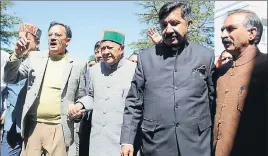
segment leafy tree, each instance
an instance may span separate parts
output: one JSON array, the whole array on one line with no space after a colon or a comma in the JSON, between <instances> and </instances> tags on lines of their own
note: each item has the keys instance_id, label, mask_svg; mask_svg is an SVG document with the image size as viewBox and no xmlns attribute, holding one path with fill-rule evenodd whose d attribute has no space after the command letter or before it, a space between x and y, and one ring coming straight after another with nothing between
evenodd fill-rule
<instances>
[{"instance_id":1,"label":"leafy tree","mask_svg":"<svg viewBox=\"0 0 268 156\"><path fill-rule=\"evenodd\" d=\"M8 48L4 48L4 46L7 47L9 47L13 38L18 36L18 31L15 31L14 28L15 25L20 23L21 22L20 18L15 15L15 13L8 13L7 10L14 4L9 0L2 0L0 1L1 7L1 22L0 20L1 26L0 33L1 33L0 37L1 43L1 50L2 50L6 51L10 53L13 51Z\"/></svg>"},{"instance_id":2,"label":"leafy tree","mask_svg":"<svg viewBox=\"0 0 268 156\"><path fill-rule=\"evenodd\" d=\"M212 49L214 46L213 36L214 30L214 11L213 13L214 6L214 2L212 1L201 1L191 0L187 2L189 2L191 6L192 12L192 19L193 23L190 28L188 34L188 36L189 40L194 41ZM147 35L147 30L151 27L156 27L156 28L160 34L162 32L161 31L158 18L158 14L160 9L167 1L141 1L136 3L136 4L144 9L144 13L136 13L136 14L139 18L140 23L144 23L148 25L148 29L145 29L141 30L141 33L142 39L138 40L137 42L133 42L128 45L129 46L135 51L138 51L145 48L152 46L152 42L151 40Z\"/></svg>"}]
</instances>

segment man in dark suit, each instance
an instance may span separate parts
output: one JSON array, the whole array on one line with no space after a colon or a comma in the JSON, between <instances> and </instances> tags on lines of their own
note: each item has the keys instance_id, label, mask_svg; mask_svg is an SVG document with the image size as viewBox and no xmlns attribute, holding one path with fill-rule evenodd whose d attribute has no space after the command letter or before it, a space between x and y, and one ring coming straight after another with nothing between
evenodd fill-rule
<instances>
[{"instance_id":1,"label":"man in dark suit","mask_svg":"<svg viewBox=\"0 0 268 156\"><path fill-rule=\"evenodd\" d=\"M212 104L215 99L215 91L212 79L212 75L215 69L213 52L193 42L188 41L186 36L188 27L191 23L190 17L191 9L188 2L179 1L181 2L169 2L160 9L159 17L163 38L163 42L145 50L139 54L138 63L132 82L130 90L127 97L121 134L121 154L124 156L132 156L134 150L133 146L137 131L142 130L142 152L144 156L200 156L211 156L211 135L212 119L211 110Z\"/></svg>"}]
</instances>

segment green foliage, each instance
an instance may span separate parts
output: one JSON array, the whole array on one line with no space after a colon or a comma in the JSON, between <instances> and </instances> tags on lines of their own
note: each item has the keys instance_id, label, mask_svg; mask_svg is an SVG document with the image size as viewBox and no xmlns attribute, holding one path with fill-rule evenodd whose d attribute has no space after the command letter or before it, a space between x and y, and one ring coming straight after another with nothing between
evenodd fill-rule
<instances>
[{"instance_id":1,"label":"green foliage","mask_svg":"<svg viewBox=\"0 0 268 156\"><path fill-rule=\"evenodd\" d=\"M9 47L13 38L18 36L18 31L16 31L14 30L14 26L20 23L22 21L13 13L14 14L7 13L7 10L14 4L9 0L2 0L1 2L0 0L1 6L1 22L0 20L1 27L0 31L1 49L2 50L6 51L10 53L13 51L11 50L3 47L4 45Z\"/></svg>"},{"instance_id":2,"label":"green foliage","mask_svg":"<svg viewBox=\"0 0 268 156\"><path fill-rule=\"evenodd\" d=\"M191 6L192 10L192 19L193 23L190 27L188 34L189 41L190 40L196 42L207 47L212 48L214 47L213 35L214 31L213 23L214 19L214 11L213 13L214 5L214 1L202 1L190 0L189 2ZM145 12L141 13L136 13L136 14L139 18L139 23L144 23L148 25L148 28L146 29L141 30L141 37L143 38L135 42L130 43L128 46L130 46L134 51L138 51L142 49L150 47L153 44L151 40L147 35L147 31L150 27L154 27L159 31L157 32L161 33L161 31L158 19L158 13L160 9L167 1L141 1L136 3L138 6L143 8Z\"/></svg>"}]
</instances>

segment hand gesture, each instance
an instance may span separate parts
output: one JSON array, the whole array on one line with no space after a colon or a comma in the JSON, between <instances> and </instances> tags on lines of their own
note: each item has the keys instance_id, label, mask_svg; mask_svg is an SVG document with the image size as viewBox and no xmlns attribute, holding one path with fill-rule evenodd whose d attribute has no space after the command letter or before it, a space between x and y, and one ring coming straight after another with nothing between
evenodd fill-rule
<instances>
[{"instance_id":1,"label":"hand gesture","mask_svg":"<svg viewBox=\"0 0 268 156\"><path fill-rule=\"evenodd\" d=\"M29 40L28 42L27 37L28 33L26 32L21 32L19 36L19 38L16 44L15 51L16 55L20 57L24 56L27 52L27 51L29 44Z\"/></svg>"},{"instance_id":2,"label":"hand gesture","mask_svg":"<svg viewBox=\"0 0 268 156\"><path fill-rule=\"evenodd\" d=\"M123 144L121 147L121 156L133 156L134 150L134 148L132 144Z\"/></svg>"},{"instance_id":3,"label":"hand gesture","mask_svg":"<svg viewBox=\"0 0 268 156\"><path fill-rule=\"evenodd\" d=\"M84 114L85 110L84 111L83 106L81 103L78 103L74 104L70 104L68 110L68 118L71 120L77 119L79 118Z\"/></svg>"},{"instance_id":4,"label":"hand gesture","mask_svg":"<svg viewBox=\"0 0 268 156\"><path fill-rule=\"evenodd\" d=\"M1 124L4 125L5 121L5 114L6 110L4 110L0 118Z\"/></svg>"},{"instance_id":5,"label":"hand gesture","mask_svg":"<svg viewBox=\"0 0 268 156\"><path fill-rule=\"evenodd\" d=\"M151 39L154 44L158 44L162 41L162 37L155 28L150 28L148 31L148 35Z\"/></svg>"}]
</instances>

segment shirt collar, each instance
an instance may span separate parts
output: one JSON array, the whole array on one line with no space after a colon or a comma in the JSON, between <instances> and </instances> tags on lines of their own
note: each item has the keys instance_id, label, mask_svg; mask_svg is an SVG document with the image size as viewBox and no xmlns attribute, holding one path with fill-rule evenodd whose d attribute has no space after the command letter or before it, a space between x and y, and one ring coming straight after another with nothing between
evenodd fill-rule
<instances>
[{"instance_id":1,"label":"shirt collar","mask_svg":"<svg viewBox=\"0 0 268 156\"><path fill-rule=\"evenodd\" d=\"M58 55L53 54L49 53L49 56L52 61L58 61L65 57L66 55L66 53L65 53Z\"/></svg>"},{"instance_id":2,"label":"shirt collar","mask_svg":"<svg viewBox=\"0 0 268 156\"><path fill-rule=\"evenodd\" d=\"M127 60L124 58L122 58L118 63L111 65L107 63L104 61L102 62L104 63L106 68L112 71L114 71L121 67Z\"/></svg>"}]
</instances>

